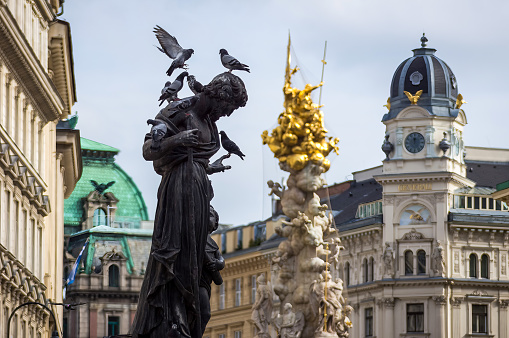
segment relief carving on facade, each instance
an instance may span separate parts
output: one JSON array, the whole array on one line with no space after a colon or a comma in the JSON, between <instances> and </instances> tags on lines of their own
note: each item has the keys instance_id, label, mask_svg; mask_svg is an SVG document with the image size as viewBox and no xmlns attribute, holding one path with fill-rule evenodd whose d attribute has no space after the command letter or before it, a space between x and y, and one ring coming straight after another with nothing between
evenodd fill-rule
<instances>
[{"instance_id":1,"label":"relief carving on facade","mask_svg":"<svg viewBox=\"0 0 509 338\"><path fill-rule=\"evenodd\" d=\"M459 308L464 298L462 297L452 297L450 302L453 307L455 307Z\"/></svg>"},{"instance_id":2,"label":"relief carving on facade","mask_svg":"<svg viewBox=\"0 0 509 338\"><path fill-rule=\"evenodd\" d=\"M476 289L478 290L475 290L469 295L474 296L487 296L488 294L488 292L484 290Z\"/></svg>"},{"instance_id":3,"label":"relief carving on facade","mask_svg":"<svg viewBox=\"0 0 509 338\"><path fill-rule=\"evenodd\" d=\"M507 308L509 304L509 300L505 299L499 299L498 302L499 307L502 309L507 309Z\"/></svg>"},{"instance_id":4,"label":"relief carving on facade","mask_svg":"<svg viewBox=\"0 0 509 338\"><path fill-rule=\"evenodd\" d=\"M420 240L425 238L423 234L419 232L417 232L415 228L412 228L410 232L406 233L402 238L402 240Z\"/></svg>"},{"instance_id":5,"label":"relief carving on facade","mask_svg":"<svg viewBox=\"0 0 509 338\"><path fill-rule=\"evenodd\" d=\"M379 307L392 308L394 308L395 304L395 298L381 298L378 302Z\"/></svg>"},{"instance_id":6,"label":"relief carving on facade","mask_svg":"<svg viewBox=\"0 0 509 338\"><path fill-rule=\"evenodd\" d=\"M459 252L455 251L454 254L454 273L458 273L460 272L459 269Z\"/></svg>"},{"instance_id":7,"label":"relief carving on facade","mask_svg":"<svg viewBox=\"0 0 509 338\"><path fill-rule=\"evenodd\" d=\"M506 274L507 258L506 254L503 254L501 260L501 274L504 275Z\"/></svg>"},{"instance_id":8,"label":"relief carving on facade","mask_svg":"<svg viewBox=\"0 0 509 338\"><path fill-rule=\"evenodd\" d=\"M394 275L394 252L389 242L386 242L384 252L382 256L382 259L384 263L384 274L383 272L384 277L387 277L392 278Z\"/></svg>"},{"instance_id":9,"label":"relief carving on facade","mask_svg":"<svg viewBox=\"0 0 509 338\"><path fill-rule=\"evenodd\" d=\"M441 296L433 296L432 298L435 302L436 305L442 305L442 306L447 304L447 300L445 296L443 295L439 295Z\"/></svg>"}]
</instances>

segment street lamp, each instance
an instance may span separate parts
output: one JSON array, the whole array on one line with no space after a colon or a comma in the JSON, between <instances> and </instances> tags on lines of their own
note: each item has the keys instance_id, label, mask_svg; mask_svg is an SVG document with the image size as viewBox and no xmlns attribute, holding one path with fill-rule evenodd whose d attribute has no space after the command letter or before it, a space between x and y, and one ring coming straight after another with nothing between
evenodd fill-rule
<instances>
[{"instance_id":1,"label":"street lamp","mask_svg":"<svg viewBox=\"0 0 509 338\"><path fill-rule=\"evenodd\" d=\"M37 305L41 306L48 311L51 315L56 326L56 320L55 316L53 312L50 308L43 304L38 302L27 302L20 305L14 309L8 319L7 326L7 338L10 338L10 322L16 311L22 307L29 305ZM51 338L59 338L60 336L58 330L53 330Z\"/></svg>"}]
</instances>

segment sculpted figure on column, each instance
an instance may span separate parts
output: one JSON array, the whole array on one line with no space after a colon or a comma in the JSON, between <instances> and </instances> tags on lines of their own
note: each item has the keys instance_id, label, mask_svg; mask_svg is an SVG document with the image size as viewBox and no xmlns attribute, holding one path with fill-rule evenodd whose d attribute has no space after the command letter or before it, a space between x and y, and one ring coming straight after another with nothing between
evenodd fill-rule
<instances>
[{"instance_id":1,"label":"sculpted figure on column","mask_svg":"<svg viewBox=\"0 0 509 338\"><path fill-rule=\"evenodd\" d=\"M272 301L273 293L270 284L267 284L264 273L257 278L258 287L257 285L256 293L255 302L252 307L252 319L254 323L255 331L255 337L260 338L266 338L270 337L268 328L269 322L272 316Z\"/></svg>"}]
</instances>

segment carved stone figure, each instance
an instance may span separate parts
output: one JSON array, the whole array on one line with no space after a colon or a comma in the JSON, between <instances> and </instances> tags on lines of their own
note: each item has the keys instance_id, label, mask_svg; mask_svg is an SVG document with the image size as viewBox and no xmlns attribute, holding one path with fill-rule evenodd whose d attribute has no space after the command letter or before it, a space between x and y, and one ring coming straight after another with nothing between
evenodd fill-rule
<instances>
[{"instance_id":1,"label":"carved stone figure","mask_svg":"<svg viewBox=\"0 0 509 338\"><path fill-rule=\"evenodd\" d=\"M444 249L439 240L437 240L435 249L434 250L431 259L432 257L432 270L436 273L434 274L442 276L445 272L445 260Z\"/></svg>"},{"instance_id":2,"label":"carved stone figure","mask_svg":"<svg viewBox=\"0 0 509 338\"><path fill-rule=\"evenodd\" d=\"M252 319L254 323L255 331L255 337L260 338L266 338L270 337L268 327L272 314L272 299L273 295L271 287L266 281L264 273L257 278L257 286L256 293L255 302L252 307Z\"/></svg>"},{"instance_id":3,"label":"carved stone figure","mask_svg":"<svg viewBox=\"0 0 509 338\"><path fill-rule=\"evenodd\" d=\"M389 242L386 242L385 245L386 246L383 254L382 257L384 264L384 276L392 278L394 275L394 255L392 247L391 247Z\"/></svg>"},{"instance_id":4,"label":"carved stone figure","mask_svg":"<svg viewBox=\"0 0 509 338\"><path fill-rule=\"evenodd\" d=\"M219 136L215 122L221 117L231 115L234 110L245 105L247 100L247 93L241 79L229 73L224 73L217 76L196 95L171 103L154 117L167 125L167 134L161 141L159 149L152 149L151 133L146 135L143 150L145 160L152 161L156 172L162 176L158 196L151 250L139 299L137 310L131 330L133 337L200 337L202 333L200 306L201 302L199 282L204 266L210 214L209 208L213 193L208 175L230 168L221 164L225 156L210 164L210 159L220 148Z\"/></svg>"},{"instance_id":5,"label":"carved stone figure","mask_svg":"<svg viewBox=\"0 0 509 338\"><path fill-rule=\"evenodd\" d=\"M281 338L300 338L302 333L304 322L303 314L300 312L296 313L292 310L292 306L290 303L286 303L283 308L283 315L278 315L276 322L276 327L278 328L279 336Z\"/></svg>"},{"instance_id":6,"label":"carved stone figure","mask_svg":"<svg viewBox=\"0 0 509 338\"><path fill-rule=\"evenodd\" d=\"M343 287L341 282L336 282L332 281L328 272L325 272L320 275L319 279L311 284L310 304L318 320L318 324L316 328L316 333L321 332L334 333L338 324L342 319L342 312L344 301L342 294Z\"/></svg>"}]
</instances>

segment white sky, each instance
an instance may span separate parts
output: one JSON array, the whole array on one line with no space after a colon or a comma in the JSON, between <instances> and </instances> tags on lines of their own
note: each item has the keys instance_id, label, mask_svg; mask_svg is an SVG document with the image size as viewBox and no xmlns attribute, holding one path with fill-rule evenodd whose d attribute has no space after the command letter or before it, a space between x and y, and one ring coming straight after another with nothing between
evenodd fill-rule
<instances>
[{"instance_id":1,"label":"white sky","mask_svg":"<svg viewBox=\"0 0 509 338\"><path fill-rule=\"evenodd\" d=\"M188 62L191 74L204 84L225 70L219 60L219 49L224 48L251 68L251 73L236 72L245 82L249 96L247 106L218 122L218 130L225 130L247 156L243 162L235 156L225 162L233 167L230 171L211 176L215 192L212 203L220 215L221 223L244 224L270 216L270 200L265 182L270 179L279 181L288 174L281 171L267 146L262 146L260 135L264 129L272 130L277 124L277 116L282 112L284 72L288 30L292 35L292 44L305 78L294 83L301 88L306 83L319 84L324 42L328 45L322 102L328 134L340 138L340 156L331 155L332 167L325 177L330 185L351 178L351 172L379 165L384 156L380 148L384 138L384 126L381 122L394 71L403 60L413 55L411 50L419 47L423 30L429 40L428 47L438 49L436 55L447 63L456 75L460 92L468 103L463 106L469 120L463 135L468 146L509 148L509 112L506 108L508 69L509 1L495 0L488 2L465 0L461 1L331 0L312 1L278 0L239 1L163 0L138 1L130 0L66 0L61 18L71 23L78 102L72 111L78 111L81 136L122 149L116 160L134 180L142 192L152 220L155 212L157 190L160 179L140 154L144 135L149 129L145 121L157 115L160 90L168 79L165 72L172 61L154 47L158 43L151 29L158 24L175 36L184 48L193 48L196 52ZM186 86L179 97L192 95ZM181 72L176 71L171 81Z\"/></svg>"}]
</instances>

